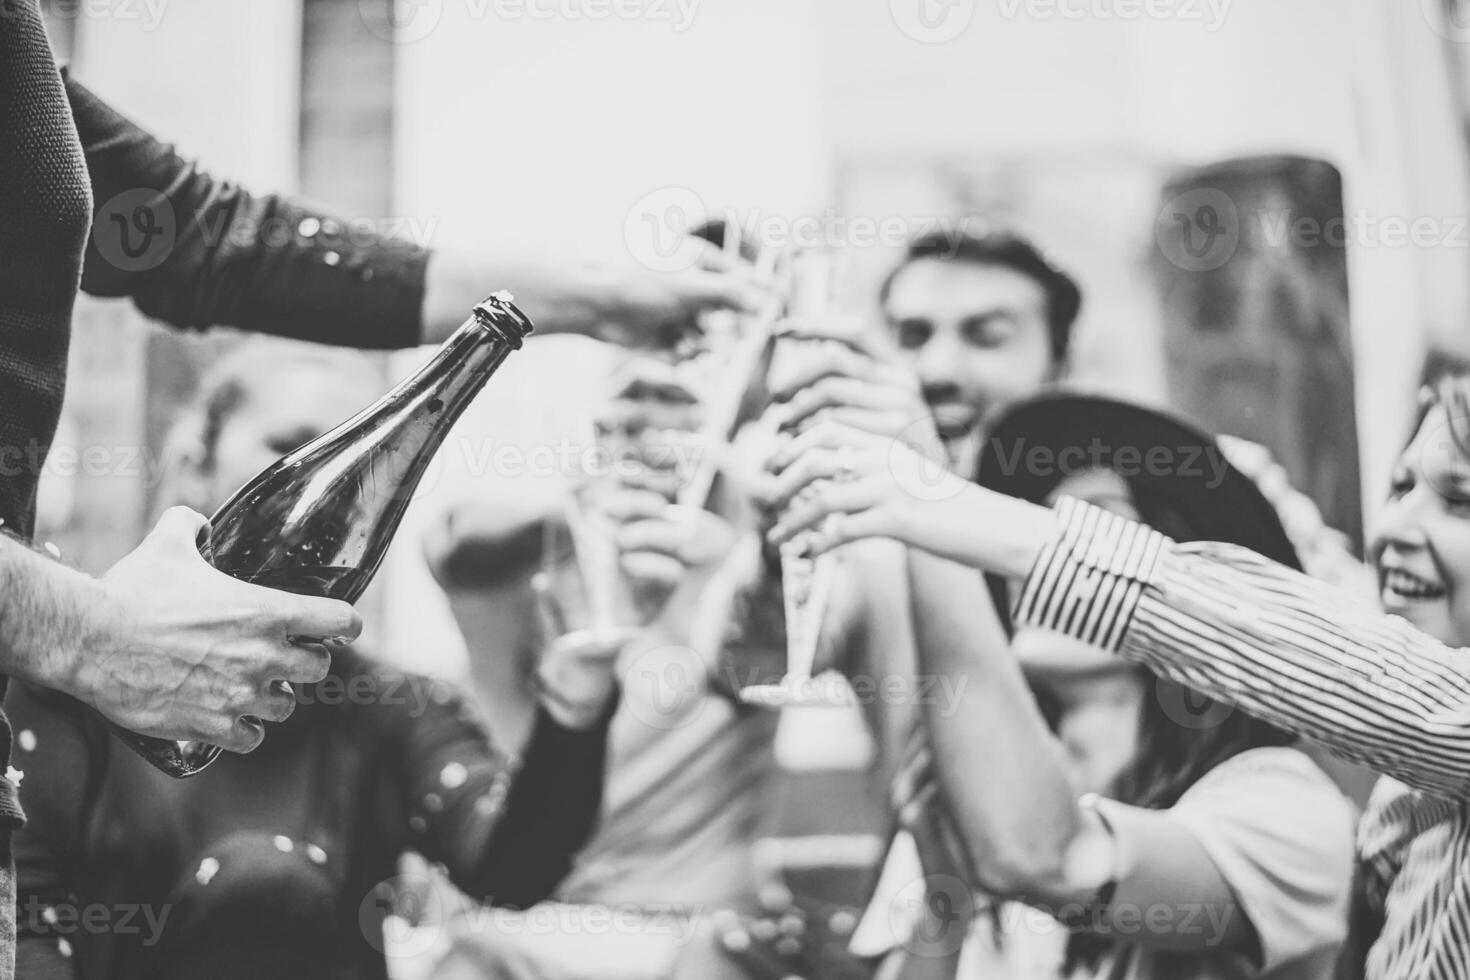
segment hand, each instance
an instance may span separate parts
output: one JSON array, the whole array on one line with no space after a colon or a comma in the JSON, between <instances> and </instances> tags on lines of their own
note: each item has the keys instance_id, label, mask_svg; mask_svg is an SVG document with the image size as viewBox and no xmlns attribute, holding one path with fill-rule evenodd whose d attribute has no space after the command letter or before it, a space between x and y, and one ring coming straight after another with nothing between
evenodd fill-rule
<instances>
[{"instance_id":1,"label":"hand","mask_svg":"<svg viewBox=\"0 0 1470 980\"><path fill-rule=\"evenodd\" d=\"M703 420L703 405L675 364L649 357L635 357L621 367L614 379L615 394L595 418L599 447L612 452L621 483L652 490L673 501L699 463L702 443L698 430Z\"/></svg>"},{"instance_id":2,"label":"hand","mask_svg":"<svg viewBox=\"0 0 1470 980\"><path fill-rule=\"evenodd\" d=\"M782 515L767 537L778 546L806 531L815 532L807 538L812 555L820 555L852 540L883 536L942 555L950 548L952 503L978 490L938 461L915 451L903 441L881 436L833 421L820 421L776 450L767 467L776 476L759 492L764 504Z\"/></svg>"},{"instance_id":3,"label":"hand","mask_svg":"<svg viewBox=\"0 0 1470 980\"><path fill-rule=\"evenodd\" d=\"M728 310L754 315L765 305L771 289L757 280L753 267L724 253L711 243L701 243L698 260L692 268L675 272L657 272L632 264L622 268L590 271L584 283L573 276L567 289L582 292L588 319L586 333L604 341L635 348L670 349L691 334L699 333L701 315L709 311Z\"/></svg>"},{"instance_id":4,"label":"hand","mask_svg":"<svg viewBox=\"0 0 1470 980\"><path fill-rule=\"evenodd\" d=\"M638 634L630 629L587 630L558 634L554 624L561 622L544 575L538 575L533 583L543 624L544 635L551 637L538 660L535 676L541 705L562 726L576 730L589 730L603 717L618 686L617 663L622 651Z\"/></svg>"},{"instance_id":5,"label":"hand","mask_svg":"<svg viewBox=\"0 0 1470 980\"><path fill-rule=\"evenodd\" d=\"M361 631L361 619L348 603L285 593L241 582L211 567L200 555L194 542L206 518L185 508L170 509L138 548L120 561L101 579L104 601L88 625L83 645L62 689L94 707L110 720L141 734L174 739L206 741L240 753L254 749L264 736L259 720L285 721L296 705L289 683L313 683L327 676L331 656L322 644L292 638L354 639Z\"/></svg>"},{"instance_id":6,"label":"hand","mask_svg":"<svg viewBox=\"0 0 1470 980\"><path fill-rule=\"evenodd\" d=\"M801 357L799 367L773 390L771 413L779 430L798 433L821 418L836 421L874 434L903 439L926 453L939 441L931 410L924 401L918 381L911 371L897 362L881 337L844 318L790 319L780 326L781 341L822 341Z\"/></svg>"},{"instance_id":7,"label":"hand","mask_svg":"<svg viewBox=\"0 0 1470 980\"><path fill-rule=\"evenodd\" d=\"M703 424L704 408L699 397L679 364L652 355L633 355L619 365L612 377L612 396L598 415L598 425L634 436L646 430L696 431Z\"/></svg>"},{"instance_id":8,"label":"hand","mask_svg":"<svg viewBox=\"0 0 1470 980\"><path fill-rule=\"evenodd\" d=\"M621 567L632 583L635 599L646 623L664 613L677 593L696 599L734 546L735 534L729 523L711 512L670 503L656 492L630 488L611 493L598 505L617 525L616 540L621 556Z\"/></svg>"},{"instance_id":9,"label":"hand","mask_svg":"<svg viewBox=\"0 0 1470 980\"><path fill-rule=\"evenodd\" d=\"M629 261L619 265L571 260L564 255L526 255L523 249L503 246L472 249L447 248L433 251L427 266L423 307L423 343L441 343L462 323L468 310L494 289L507 288L515 294L517 305L534 320L538 334L569 333L583 335L634 348L669 349L699 330L702 312L727 309L754 313L764 304L770 288L758 284L753 269L705 242L694 267L679 272L659 273Z\"/></svg>"}]
</instances>

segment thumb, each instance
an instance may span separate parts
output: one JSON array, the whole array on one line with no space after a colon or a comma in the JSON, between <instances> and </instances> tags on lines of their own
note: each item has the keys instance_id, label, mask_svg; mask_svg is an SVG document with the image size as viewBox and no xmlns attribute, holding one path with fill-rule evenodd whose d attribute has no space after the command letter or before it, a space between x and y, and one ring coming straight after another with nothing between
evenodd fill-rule
<instances>
[{"instance_id":1,"label":"thumb","mask_svg":"<svg viewBox=\"0 0 1470 980\"><path fill-rule=\"evenodd\" d=\"M755 281L735 275L698 270L686 276L683 282L685 303L696 308L732 309L738 312L752 314L759 313L772 293L769 287Z\"/></svg>"},{"instance_id":2,"label":"thumb","mask_svg":"<svg viewBox=\"0 0 1470 980\"><path fill-rule=\"evenodd\" d=\"M187 540L189 544L193 545L201 529L207 526L209 522L205 516L187 507L175 506L170 508L161 516L152 533L166 540Z\"/></svg>"},{"instance_id":3,"label":"thumb","mask_svg":"<svg viewBox=\"0 0 1470 980\"><path fill-rule=\"evenodd\" d=\"M537 618L545 642L549 643L569 632L566 615L558 598L554 592L551 575L543 570L532 577L531 584Z\"/></svg>"}]
</instances>

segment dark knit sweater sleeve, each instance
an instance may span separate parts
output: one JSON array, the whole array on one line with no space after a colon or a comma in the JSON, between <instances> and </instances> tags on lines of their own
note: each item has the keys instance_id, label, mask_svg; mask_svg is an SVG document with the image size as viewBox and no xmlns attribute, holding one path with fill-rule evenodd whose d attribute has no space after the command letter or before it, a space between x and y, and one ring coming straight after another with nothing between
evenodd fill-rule
<instances>
[{"instance_id":1,"label":"dark knit sweater sleeve","mask_svg":"<svg viewBox=\"0 0 1470 980\"><path fill-rule=\"evenodd\" d=\"M414 718L406 711L393 724L412 846L430 860L444 864L455 885L476 898L497 905L524 909L548 898L569 872L576 855L595 829L602 801L608 729L616 704L587 732L563 728L543 710L538 711L532 735L518 763L496 748L476 706L441 683L434 685L435 695Z\"/></svg>"},{"instance_id":2,"label":"dark knit sweater sleeve","mask_svg":"<svg viewBox=\"0 0 1470 980\"><path fill-rule=\"evenodd\" d=\"M254 195L238 185L215 179L109 107L74 78L66 78L66 91L89 168L95 209L81 283L84 292L106 297L130 297L142 312L177 327L197 329L223 325L336 345L381 349L409 347L420 343L427 249L385 233L378 220L344 220L280 195Z\"/></svg>"}]
</instances>

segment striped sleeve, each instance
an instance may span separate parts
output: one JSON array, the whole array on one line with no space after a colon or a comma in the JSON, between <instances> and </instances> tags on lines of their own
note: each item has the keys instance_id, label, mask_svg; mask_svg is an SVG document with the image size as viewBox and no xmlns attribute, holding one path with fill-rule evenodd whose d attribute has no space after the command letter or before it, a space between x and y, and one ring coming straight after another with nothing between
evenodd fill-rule
<instances>
[{"instance_id":1,"label":"striped sleeve","mask_svg":"<svg viewBox=\"0 0 1470 980\"><path fill-rule=\"evenodd\" d=\"M1014 621L1060 631L1115 652L1164 676L1318 743L1336 753L1432 793L1470 800L1470 651L1449 648L1396 617L1386 616L1357 598L1236 546L1211 543L1176 544L1154 531L1069 498L1059 505L1059 534L1045 547L1018 598Z\"/></svg>"}]
</instances>

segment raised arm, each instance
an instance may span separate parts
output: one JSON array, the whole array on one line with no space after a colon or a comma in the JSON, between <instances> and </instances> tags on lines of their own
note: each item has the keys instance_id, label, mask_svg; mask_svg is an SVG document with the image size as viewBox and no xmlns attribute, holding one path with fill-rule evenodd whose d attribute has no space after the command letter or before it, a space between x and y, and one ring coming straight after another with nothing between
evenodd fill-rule
<instances>
[{"instance_id":1,"label":"raised arm","mask_svg":"<svg viewBox=\"0 0 1470 980\"><path fill-rule=\"evenodd\" d=\"M1426 791L1470 800L1470 665L1463 650L1451 649L1399 618L1384 615L1358 597L1319 582L1232 545L1178 544L1075 501L1064 501L1057 514L1057 530L1030 573L1018 612L1024 621L1061 628L1079 638L1091 639L1170 678L1319 743L1338 754Z\"/></svg>"},{"instance_id":2,"label":"raised arm","mask_svg":"<svg viewBox=\"0 0 1470 980\"><path fill-rule=\"evenodd\" d=\"M602 796L609 712L583 731L559 723L543 709L538 712L526 748L517 761L497 751L484 727L457 697L443 704L435 704L409 728L400 768L415 846L430 860L444 863L456 885L474 897L498 905L524 909L548 898L571 869L573 860L595 828Z\"/></svg>"},{"instance_id":3,"label":"raised arm","mask_svg":"<svg viewBox=\"0 0 1470 980\"><path fill-rule=\"evenodd\" d=\"M1057 629L1151 667L1155 672L1325 746L1335 753L1433 793L1470 800L1470 660L1400 619L1382 614L1356 597L1236 547L1216 544L1176 544L1147 528L1071 500L1055 511L982 490L957 478L923 481L928 463L889 441L879 442L841 426L819 426L780 452L771 464L779 473L772 495L790 501L804 488L837 473L836 446L858 444L863 476L843 485L819 485L794 503L773 536L780 541L825 522L817 547L826 550L866 536L890 537L969 566L1026 582L1015 616L1019 623Z\"/></svg>"},{"instance_id":4,"label":"raised arm","mask_svg":"<svg viewBox=\"0 0 1470 980\"><path fill-rule=\"evenodd\" d=\"M970 858L975 882L992 896L1020 898L1080 925L1117 934L1124 917L1139 908L1172 910L1170 922L1184 922L1187 910L1206 908L1222 931L1148 928L1136 940L1160 950L1242 949L1253 942L1254 926L1238 909L1229 883L1188 827L1165 812L1113 804L1105 821L1097 808L1081 805L1067 778L1062 745L1052 736L1028 687L980 579L973 569L918 552L910 557L910 589L921 673L965 679L954 700L934 700L925 708L935 776ZM1108 880L1114 881L1112 894L1094 906Z\"/></svg>"}]
</instances>

